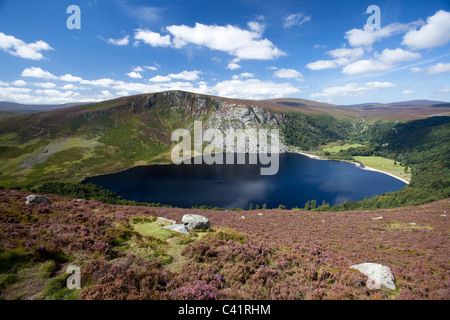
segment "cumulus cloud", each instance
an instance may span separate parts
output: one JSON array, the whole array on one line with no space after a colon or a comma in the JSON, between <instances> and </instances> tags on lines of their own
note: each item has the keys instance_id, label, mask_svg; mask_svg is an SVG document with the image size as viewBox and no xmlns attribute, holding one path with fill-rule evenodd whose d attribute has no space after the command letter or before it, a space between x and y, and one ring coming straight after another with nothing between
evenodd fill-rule
<instances>
[{"instance_id":1,"label":"cumulus cloud","mask_svg":"<svg viewBox=\"0 0 450 320\"><path fill-rule=\"evenodd\" d=\"M241 65L238 64L233 62L231 62L227 65L227 69L231 70L235 70L241 68Z\"/></svg>"},{"instance_id":2,"label":"cumulus cloud","mask_svg":"<svg viewBox=\"0 0 450 320\"><path fill-rule=\"evenodd\" d=\"M103 79L91 80L83 80L79 82L82 84L91 85L95 86L104 87L108 87L116 83L117 81L112 79L104 78Z\"/></svg>"},{"instance_id":3,"label":"cumulus cloud","mask_svg":"<svg viewBox=\"0 0 450 320\"><path fill-rule=\"evenodd\" d=\"M407 95L412 94L415 92L411 90L404 90L402 93L403 95Z\"/></svg>"},{"instance_id":4,"label":"cumulus cloud","mask_svg":"<svg viewBox=\"0 0 450 320\"><path fill-rule=\"evenodd\" d=\"M394 35L406 32L414 26L416 26L422 22L414 22L409 24L393 23L379 29L371 28L366 25L365 24L364 29L358 29L354 28L346 32L345 37L349 42L350 45L354 47L370 47L376 42L381 40L381 39L390 37Z\"/></svg>"},{"instance_id":5,"label":"cumulus cloud","mask_svg":"<svg viewBox=\"0 0 450 320\"><path fill-rule=\"evenodd\" d=\"M407 46L413 50L424 49L443 46L450 42L450 12L440 10L432 16L427 18L426 24L422 26L418 29L411 30L404 35L403 39L402 44Z\"/></svg>"},{"instance_id":6,"label":"cumulus cloud","mask_svg":"<svg viewBox=\"0 0 450 320\"><path fill-rule=\"evenodd\" d=\"M188 81L193 81L198 79L199 78L198 74L199 74L202 72L195 70L191 71L183 71L177 74L172 74L174 73L169 74L168 76L173 79L180 79Z\"/></svg>"},{"instance_id":7,"label":"cumulus cloud","mask_svg":"<svg viewBox=\"0 0 450 320\"><path fill-rule=\"evenodd\" d=\"M62 81L69 82L81 82L83 79L81 77L70 75L72 74L66 74L61 76L58 78Z\"/></svg>"},{"instance_id":8,"label":"cumulus cloud","mask_svg":"<svg viewBox=\"0 0 450 320\"><path fill-rule=\"evenodd\" d=\"M328 51L327 54L336 59L328 60L320 60L307 64L305 67L311 70L321 70L325 69L336 68L347 64L354 60L359 58L364 55L364 50L361 48L340 48Z\"/></svg>"},{"instance_id":9,"label":"cumulus cloud","mask_svg":"<svg viewBox=\"0 0 450 320\"><path fill-rule=\"evenodd\" d=\"M302 13L296 13L294 14L290 14L284 17L283 18L284 24L283 22L283 27L286 28L290 28L294 26L300 26L306 22L311 21L311 17Z\"/></svg>"},{"instance_id":10,"label":"cumulus cloud","mask_svg":"<svg viewBox=\"0 0 450 320\"><path fill-rule=\"evenodd\" d=\"M19 86L20 87L28 85L26 84L28 83L23 80L17 80L11 83L11 84L15 86Z\"/></svg>"},{"instance_id":11,"label":"cumulus cloud","mask_svg":"<svg viewBox=\"0 0 450 320\"><path fill-rule=\"evenodd\" d=\"M34 85L40 87L48 89L51 89L56 87L56 84L55 84L51 82L46 82L42 83L34 83Z\"/></svg>"},{"instance_id":12,"label":"cumulus cloud","mask_svg":"<svg viewBox=\"0 0 450 320\"><path fill-rule=\"evenodd\" d=\"M427 73L430 74L435 74L446 73L450 72L450 63L438 63L435 65L431 66L427 68Z\"/></svg>"},{"instance_id":13,"label":"cumulus cloud","mask_svg":"<svg viewBox=\"0 0 450 320\"><path fill-rule=\"evenodd\" d=\"M32 68L27 68L22 71L21 76L26 77L30 77L46 79L57 79L57 77L51 73L42 69L38 67L30 67Z\"/></svg>"},{"instance_id":14,"label":"cumulus cloud","mask_svg":"<svg viewBox=\"0 0 450 320\"><path fill-rule=\"evenodd\" d=\"M175 48L181 48L189 44L206 47L210 49L224 52L243 60L249 59L262 60L271 60L286 55L271 42L267 39L262 39L260 33L253 30L246 30L230 25L225 26L209 25L205 25L197 22L193 28L185 25L174 25L166 27L166 30L173 35L173 43Z\"/></svg>"},{"instance_id":15,"label":"cumulus cloud","mask_svg":"<svg viewBox=\"0 0 450 320\"><path fill-rule=\"evenodd\" d=\"M312 98L324 97L341 96L350 96L361 95L365 94L369 91L371 91L382 88L390 88L398 86L390 82L384 82L374 81L376 82L356 83L349 83L345 85L341 86L326 87L322 91L318 93L314 93L309 96Z\"/></svg>"},{"instance_id":16,"label":"cumulus cloud","mask_svg":"<svg viewBox=\"0 0 450 320\"><path fill-rule=\"evenodd\" d=\"M374 55L375 59L369 59L359 60L351 63L345 66L342 70L343 73L351 75L356 74L375 72L389 70L395 67L396 64L417 60L421 58L421 54L407 51L400 48L390 50L392 49L384 49L381 54L375 53Z\"/></svg>"},{"instance_id":17,"label":"cumulus cloud","mask_svg":"<svg viewBox=\"0 0 450 320\"><path fill-rule=\"evenodd\" d=\"M168 82L172 80L171 77L167 76L164 76L159 75L155 76L149 79L149 81L154 82Z\"/></svg>"},{"instance_id":18,"label":"cumulus cloud","mask_svg":"<svg viewBox=\"0 0 450 320\"><path fill-rule=\"evenodd\" d=\"M296 94L301 92L299 88L295 87L288 83L275 83L271 81L264 81L256 79L249 79L245 80L228 80L220 82L210 88L204 93L208 93L224 97L235 98L253 99L276 98L285 97L291 95Z\"/></svg>"},{"instance_id":19,"label":"cumulus cloud","mask_svg":"<svg viewBox=\"0 0 450 320\"><path fill-rule=\"evenodd\" d=\"M139 79L143 77L142 76L139 72L132 71L132 72L127 73L127 76L131 78Z\"/></svg>"},{"instance_id":20,"label":"cumulus cloud","mask_svg":"<svg viewBox=\"0 0 450 320\"><path fill-rule=\"evenodd\" d=\"M172 73L168 75L164 76L158 75L153 77L148 81L155 82L168 82L174 80L172 79L177 79L189 81L193 81L199 79L199 74L202 72L195 70L191 71L183 71L179 73L176 74Z\"/></svg>"},{"instance_id":21,"label":"cumulus cloud","mask_svg":"<svg viewBox=\"0 0 450 320\"><path fill-rule=\"evenodd\" d=\"M279 69L273 73L273 77L277 78L286 79L290 79L303 80L303 75L299 72L293 69Z\"/></svg>"},{"instance_id":22,"label":"cumulus cloud","mask_svg":"<svg viewBox=\"0 0 450 320\"><path fill-rule=\"evenodd\" d=\"M170 35L162 36L158 33L143 29L138 29L135 33L134 37L137 42L141 41L153 47L166 47L171 45Z\"/></svg>"},{"instance_id":23,"label":"cumulus cloud","mask_svg":"<svg viewBox=\"0 0 450 320\"><path fill-rule=\"evenodd\" d=\"M31 43L27 43L13 36L7 35L1 32L0 33L0 49L13 55L26 59L36 60L40 60L45 59L41 51L48 51L53 49L50 45L45 42L41 40Z\"/></svg>"},{"instance_id":24,"label":"cumulus cloud","mask_svg":"<svg viewBox=\"0 0 450 320\"><path fill-rule=\"evenodd\" d=\"M108 43L116 46L125 46L129 44L129 37L127 34L124 38L120 39L111 39L113 38L107 39L107 41Z\"/></svg>"}]
</instances>

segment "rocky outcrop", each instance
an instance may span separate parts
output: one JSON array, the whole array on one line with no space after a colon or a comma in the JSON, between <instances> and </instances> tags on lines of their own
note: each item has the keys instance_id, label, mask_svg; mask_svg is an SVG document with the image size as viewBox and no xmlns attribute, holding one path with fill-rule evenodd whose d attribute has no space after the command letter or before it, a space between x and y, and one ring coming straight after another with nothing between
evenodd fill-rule
<instances>
[{"instance_id":1,"label":"rocky outcrop","mask_svg":"<svg viewBox=\"0 0 450 320\"><path fill-rule=\"evenodd\" d=\"M173 225L169 225L162 227L165 229L171 230L174 231L185 234L189 234L189 231L187 227L183 224L171 224Z\"/></svg>"},{"instance_id":2,"label":"rocky outcrop","mask_svg":"<svg viewBox=\"0 0 450 320\"><path fill-rule=\"evenodd\" d=\"M206 217L199 215L189 214L187 214L183 216L182 220L182 224L186 226L189 230L205 230L210 228L210 221Z\"/></svg>"},{"instance_id":3,"label":"rocky outcrop","mask_svg":"<svg viewBox=\"0 0 450 320\"><path fill-rule=\"evenodd\" d=\"M368 289L378 289L376 290L382 289L383 286L389 289L393 290L397 289L394 283L394 277L389 267L374 263L361 263L363 264L354 265L349 268L355 269L368 276L368 281L367 279L366 285Z\"/></svg>"},{"instance_id":4,"label":"rocky outcrop","mask_svg":"<svg viewBox=\"0 0 450 320\"><path fill-rule=\"evenodd\" d=\"M41 203L45 203L50 204L52 203L51 200L43 196L37 195L30 195L26 197L26 204Z\"/></svg>"}]
</instances>

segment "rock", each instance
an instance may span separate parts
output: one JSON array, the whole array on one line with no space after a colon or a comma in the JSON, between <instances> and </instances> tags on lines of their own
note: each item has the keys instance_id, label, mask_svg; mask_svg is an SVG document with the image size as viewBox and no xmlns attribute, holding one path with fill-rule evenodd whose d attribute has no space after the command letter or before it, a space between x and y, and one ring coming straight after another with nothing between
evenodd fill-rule
<instances>
[{"instance_id":1,"label":"rock","mask_svg":"<svg viewBox=\"0 0 450 320\"><path fill-rule=\"evenodd\" d=\"M379 220L383 219L383 218L381 215L380 217L372 218L374 220Z\"/></svg>"},{"instance_id":2,"label":"rock","mask_svg":"<svg viewBox=\"0 0 450 320\"><path fill-rule=\"evenodd\" d=\"M51 200L43 196L35 195L30 195L26 197L26 204L39 203L45 203L50 204L52 203Z\"/></svg>"},{"instance_id":3,"label":"rock","mask_svg":"<svg viewBox=\"0 0 450 320\"><path fill-rule=\"evenodd\" d=\"M262 216L263 214L262 213L258 213L258 216Z\"/></svg>"},{"instance_id":4,"label":"rock","mask_svg":"<svg viewBox=\"0 0 450 320\"><path fill-rule=\"evenodd\" d=\"M182 220L182 224L183 224L190 230L197 229L202 230L209 229L210 227L210 221L206 217L199 215L189 214L187 214L183 216Z\"/></svg>"},{"instance_id":5,"label":"rock","mask_svg":"<svg viewBox=\"0 0 450 320\"><path fill-rule=\"evenodd\" d=\"M164 225L171 224L176 224L176 221L169 219L161 217L157 217L157 220L161 221L163 225L164 223Z\"/></svg>"},{"instance_id":6,"label":"rock","mask_svg":"<svg viewBox=\"0 0 450 320\"><path fill-rule=\"evenodd\" d=\"M174 231L185 234L189 234L189 231L187 227L183 224L171 224L173 225L169 225L162 227L165 229L171 230Z\"/></svg>"},{"instance_id":7,"label":"rock","mask_svg":"<svg viewBox=\"0 0 450 320\"><path fill-rule=\"evenodd\" d=\"M380 289L384 286L392 290L396 289L394 282L394 277L389 267L374 263L364 263L362 264L354 265L349 268L355 269L369 277L366 283L367 288L372 289Z\"/></svg>"}]
</instances>

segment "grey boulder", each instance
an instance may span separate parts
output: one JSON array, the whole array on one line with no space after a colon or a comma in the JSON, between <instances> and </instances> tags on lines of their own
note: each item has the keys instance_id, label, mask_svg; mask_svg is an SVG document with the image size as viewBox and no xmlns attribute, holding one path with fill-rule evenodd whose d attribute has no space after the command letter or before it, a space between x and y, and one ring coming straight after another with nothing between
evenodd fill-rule
<instances>
[{"instance_id":1,"label":"grey boulder","mask_svg":"<svg viewBox=\"0 0 450 320\"><path fill-rule=\"evenodd\" d=\"M182 220L182 224L183 224L190 230L199 229L197 230L202 230L209 229L210 227L210 221L206 217L199 215L189 214L187 214L183 216Z\"/></svg>"},{"instance_id":2,"label":"grey boulder","mask_svg":"<svg viewBox=\"0 0 450 320\"><path fill-rule=\"evenodd\" d=\"M52 203L51 200L43 196L37 195L30 195L26 197L26 204L39 203L45 203L50 204Z\"/></svg>"},{"instance_id":3,"label":"grey boulder","mask_svg":"<svg viewBox=\"0 0 450 320\"><path fill-rule=\"evenodd\" d=\"M396 289L394 282L394 277L389 267L374 263L361 263L363 264L354 265L349 268L355 269L366 275L368 278L366 285L368 289L375 289L380 290L383 286L389 289L394 290Z\"/></svg>"},{"instance_id":4,"label":"grey boulder","mask_svg":"<svg viewBox=\"0 0 450 320\"><path fill-rule=\"evenodd\" d=\"M189 234L188 229L184 224L171 224L173 225L169 225L162 227L165 229L171 230L174 231L185 234Z\"/></svg>"}]
</instances>

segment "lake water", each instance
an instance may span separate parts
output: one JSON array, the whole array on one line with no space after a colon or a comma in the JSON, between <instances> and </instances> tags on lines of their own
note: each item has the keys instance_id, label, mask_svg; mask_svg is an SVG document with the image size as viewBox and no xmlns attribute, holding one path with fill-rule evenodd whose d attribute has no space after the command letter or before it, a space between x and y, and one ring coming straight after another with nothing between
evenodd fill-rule
<instances>
[{"instance_id":1,"label":"lake water","mask_svg":"<svg viewBox=\"0 0 450 320\"><path fill-rule=\"evenodd\" d=\"M387 175L380 173L361 169L350 163L345 162L317 160L298 154L286 153L280 155L279 170L277 174L272 176L260 176L260 165L239 164L231 165L193 165L182 164L178 165L156 165L135 167L125 171L86 179L83 183L94 183L113 191L125 199L137 201L162 203L184 208L189 208L195 205L205 205L226 208L249 208L250 203L261 206L265 203L268 208L274 208L281 204L289 208L297 206L303 208L306 201L316 199L319 206L324 200L332 205L340 204L345 201L355 201L386 192L397 191L406 186L404 182Z\"/></svg>"}]
</instances>

